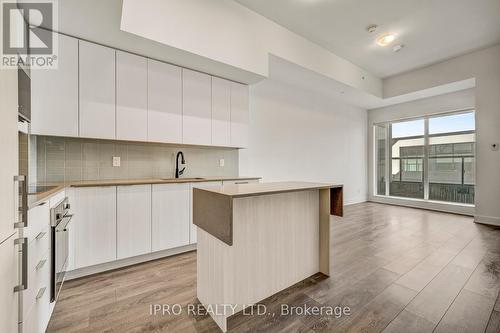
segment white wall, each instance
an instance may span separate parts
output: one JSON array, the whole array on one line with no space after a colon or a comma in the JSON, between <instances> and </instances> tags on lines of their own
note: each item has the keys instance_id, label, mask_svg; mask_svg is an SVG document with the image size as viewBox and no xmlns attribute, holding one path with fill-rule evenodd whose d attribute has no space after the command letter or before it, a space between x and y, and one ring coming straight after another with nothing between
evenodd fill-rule
<instances>
[{"instance_id":1,"label":"white wall","mask_svg":"<svg viewBox=\"0 0 500 333\"><path fill-rule=\"evenodd\" d=\"M384 80L384 95L388 97L436 86L473 77L476 81L475 95L476 113L476 139L477 143L476 162L476 221L486 223L500 225L500 151L492 151L489 146L493 143L500 144L500 45L492 47L458 57L427 67L389 78Z\"/></svg>"},{"instance_id":2,"label":"white wall","mask_svg":"<svg viewBox=\"0 0 500 333\"><path fill-rule=\"evenodd\" d=\"M263 177L263 181L277 181L298 180L344 184L344 200L347 204L365 201L367 196L367 119L366 110L351 106L334 99L268 79L250 87L250 108L251 112L249 149L240 150L240 175L258 175Z\"/></svg>"},{"instance_id":3,"label":"white wall","mask_svg":"<svg viewBox=\"0 0 500 333\"><path fill-rule=\"evenodd\" d=\"M209 1L205 0L123 0L121 27L123 31L132 33L196 55L264 76L268 76L268 56L272 54L350 86L380 97L382 93L381 80L365 70L281 26L232 0Z\"/></svg>"}]
</instances>

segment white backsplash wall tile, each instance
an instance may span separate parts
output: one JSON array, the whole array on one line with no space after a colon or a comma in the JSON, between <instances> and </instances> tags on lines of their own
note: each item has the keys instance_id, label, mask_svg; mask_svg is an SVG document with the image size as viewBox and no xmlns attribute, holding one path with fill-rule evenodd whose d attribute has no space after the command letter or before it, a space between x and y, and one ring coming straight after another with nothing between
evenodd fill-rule
<instances>
[{"instance_id":1,"label":"white backsplash wall tile","mask_svg":"<svg viewBox=\"0 0 500 333\"><path fill-rule=\"evenodd\" d=\"M118 141L36 136L36 155L36 178L38 182L91 180L108 179L165 178L171 178L175 176L175 158L178 151L183 151L187 165L183 177L238 176L238 149L212 148L201 148L148 143L137 143ZM120 167L112 167L112 156L120 157ZM225 161L225 167L219 167L219 161L222 157Z\"/></svg>"},{"instance_id":2,"label":"white backsplash wall tile","mask_svg":"<svg viewBox=\"0 0 500 333\"><path fill-rule=\"evenodd\" d=\"M82 147L83 151L82 158L82 180L91 180L100 179L99 174L99 166L100 158L99 145L98 141L93 140L91 141L84 141Z\"/></svg>"},{"instance_id":3,"label":"white backsplash wall tile","mask_svg":"<svg viewBox=\"0 0 500 333\"><path fill-rule=\"evenodd\" d=\"M46 138L45 142L46 144L45 150L46 160L46 166L45 177L47 182L59 182L64 181L65 159L65 142L64 138L56 137L52 137L50 138Z\"/></svg>"}]
</instances>

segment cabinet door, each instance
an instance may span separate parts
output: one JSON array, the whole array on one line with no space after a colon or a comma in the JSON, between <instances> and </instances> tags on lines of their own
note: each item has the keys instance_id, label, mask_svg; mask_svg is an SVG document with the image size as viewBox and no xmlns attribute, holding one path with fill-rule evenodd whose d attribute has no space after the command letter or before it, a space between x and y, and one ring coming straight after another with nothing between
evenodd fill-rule
<instances>
[{"instance_id":1,"label":"cabinet door","mask_svg":"<svg viewBox=\"0 0 500 333\"><path fill-rule=\"evenodd\" d=\"M18 293L14 293L14 287L19 284L18 266L19 258L19 245L14 244L15 235L14 235L0 243L0 327L0 332L18 332Z\"/></svg>"},{"instance_id":2,"label":"cabinet door","mask_svg":"<svg viewBox=\"0 0 500 333\"><path fill-rule=\"evenodd\" d=\"M58 65L57 69L39 69L31 71L32 114L31 125L31 134L78 137L78 40L74 38L63 35L58 35Z\"/></svg>"},{"instance_id":3,"label":"cabinet door","mask_svg":"<svg viewBox=\"0 0 500 333\"><path fill-rule=\"evenodd\" d=\"M167 64L152 60L148 60L148 141L156 142L177 143L182 143L182 72L180 67Z\"/></svg>"},{"instance_id":4,"label":"cabinet door","mask_svg":"<svg viewBox=\"0 0 500 333\"><path fill-rule=\"evenodd\" d=\"M135 186L121 186L117 187L117 258L120 259L148 253L151 253L151 185L139 185Z\"/></svg>"},{"instance_id":5,"label":"cabinet door","mask_svg":"<svg viewBox=\"0 0 500 333\"><path fill-rule=\"evenodd\" d=\"M18 137L17 120L18 116L17 107L18 88L17 83L17 71L13 70L2 70L0 74L0 133L1 137L0 150L0 156L2 156L2 161L0 165L0 243L17 231L14 228L14 223L19 221L16 216L17 194L17 184L14 180L14 176L18 174Z\"/></svg>"},{"instance_id":6,"label":"cabinet door","mask_svg":"<svg viewBox=\"0 0 500 333\"><path fill-rule=\"evenodd\" d=\"M212 145L223 146L229 146L230 144L231 99L231 82L220 78L212 77Z\"/></svg>"},{"instance_id":7,"label":"cabinet door","mask_svg":"<svg viewBox=\"0 0 500 333\"><path fill-rule=\"evenodd\" d=\"M191 184L190 197L190 244L193 244L197 242L197 226L192 223L193 215L192 210L193 200L192 198L193 188L204 188L222 186L222 181L215 181L211 182L205 182L193 183Z\"/></svg>"},{"instance_id":8,"label":"cabinet door","mask_svg":"<svg viewBox=\"0 0 500 333\"><path fill-rule=\"evenodd\" d=\"M107 47L83 41L79 41L79 103L80 107L79 116L79 133L80 137L109 139L115 139L115 50Z\"/></svg>"},{"instance_id":9,"label":"cabinet door","mask_svg":"<svg viewBox=\"0 0 500 333\"><path fill-rule=\"evenodd\" d=\"M116 127L116 131L117 139L124 140L147 141L147 128L148 124L147 117L147 58L142 57L120 51L116 51Z\"/></svg>"},{"instance_id":10,"label":"cabinet door","mask_svg":"<svg viewBox=\"0 0 500 333\"><path fill-rule=\"evenodd\" d=\"M205 74L185 69L183 69L183 143L188 144L207 145L211 145L211 77Z\"/></svg>"},{"instance_id":11,"label":"cabinet door","mask_svg":"<svg viewBox=\"0 0 500 333\"><path fill-rule=\"evenodd\" d=\"M249 95L248 86L233 82L231 84L231 146L236 147L244 148L248 146L249 109Z\"/></svg>"},{"instance_id":12,"label":"cabinet door","mask_svg":"<svg viewBox=\"0 0 500 333\"><path fill-rule=\"evenodd\" d=\"M190 184L186 183L184 184L169 184L153 185L152 206L153 223L152 224L152 244L153 251L158 251L183 246L189 244L190 224Z\"/></svg>"},{"instance_id":13,"label":"cabinet door","mask_svg":"<svg viewBox=\"0 0 500 333\"><path fill-rule=\"evenodd\" d=\"M77 188L68 193L74 194L69 198L72 206L71 212L74 216L71 222L70 229L70 240L74 241L69 245L74 248L72 257L73 261L72 269L75 269L99 264L116 260L116 187L90 187L86 188Z\"/></svg>"}]
</instances>

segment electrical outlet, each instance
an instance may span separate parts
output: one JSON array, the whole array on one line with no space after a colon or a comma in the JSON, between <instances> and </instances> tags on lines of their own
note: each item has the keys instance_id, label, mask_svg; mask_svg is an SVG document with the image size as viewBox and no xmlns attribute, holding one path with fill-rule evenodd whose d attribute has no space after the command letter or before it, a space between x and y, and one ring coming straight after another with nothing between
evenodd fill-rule
<instances>
[{"instance_id":1,"label":"electrical outlet","mask_svg":"<svg viewBox=\"0 0 500 333\"><path fill-rule=\"evenodd\" d=\"M220 159L219 161L219 165L220 167L224 167L225 163L225 160L224 159Z\"/></svg>"},{"instance_id":2,"label":"electrical outlet","mask_svg":"<svg viewBox=\"0 0 500 333\"><path fill-rule=\"evenodd\" d=\"M117 157L113 156L113 160L112 161L113 167L120 167L121 162L121 158L119 157Z\"/></svg>"}]
</instances>

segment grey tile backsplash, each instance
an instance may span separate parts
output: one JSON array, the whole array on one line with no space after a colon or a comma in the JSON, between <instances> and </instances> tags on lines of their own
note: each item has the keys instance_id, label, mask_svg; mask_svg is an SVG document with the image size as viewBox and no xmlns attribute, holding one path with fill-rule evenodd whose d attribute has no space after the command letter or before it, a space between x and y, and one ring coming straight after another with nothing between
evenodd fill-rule
<instances>
[{"instance_id":1,"label":"grey tile backsplash","mask_svg":"<svg viewBox=\"0 0 500 333\"><path fill-rule=\"evenodd\" d=\"M185 175L186 177L209 176L238 176L238 149L190 147L148 143L139 143L116 141L41 136L32 136L31 160L36 162L36 170L31 170L30 178L32 182L52 182L107 179L165 178L175 177L175 156L178 151L183 151L187 165ZM113 156L121 157L121 167L113 167L112 162ZM219 159L225 159L225 167L219 166Z\"/></svg>"}]
</instances>

